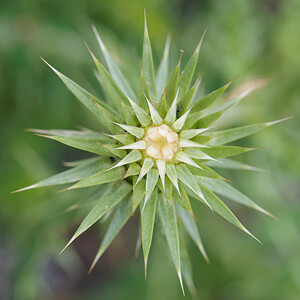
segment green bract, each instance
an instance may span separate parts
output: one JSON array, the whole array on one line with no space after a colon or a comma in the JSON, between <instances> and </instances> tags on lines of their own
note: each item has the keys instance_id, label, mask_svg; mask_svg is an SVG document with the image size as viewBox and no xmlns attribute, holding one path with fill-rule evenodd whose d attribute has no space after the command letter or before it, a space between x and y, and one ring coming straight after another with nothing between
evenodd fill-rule
<instances>
[{"instance_id":1,"label":"green bract","mask_svg":"<svg viewBox=\"0 0 300 300\"><path fill-rule=\"evenodd\" d=\"M156 77L147 27L145 22L140 88L139 93L135 93L113 60L95 28L93 28L104 58L106 67L91 53L104 86L109 97L104 101L96 97L48 64L80 102L93 114L105 129L105 134L86 129L79 131L57 130L31 130L39 135L56 140L69 146L96 154L94 158L68 163L70 169L21 190L60 184L73 183L67 190L99 185L108 183L90 199L95 204L66 246L66 247L80 235L106 214L114 210L109 226L91 268L91 270L133 213L139 207L141 218L141 238L146 272L154 227L160 221L182 288L182 275L188 287L192 287L190 266L186 251L182 234L188 234L195 243L207 261L208 257L204 249L192 209L191 200L199 201L240 229L255 238L216 194L221 195L229 199L269 215L269 213L233 187L221 176L209 167L218 167L222 168L254 170L258 169L227 158L253 149L227 145L226 144L255 133L277 122L269 122L220 131L211 131L211 124L217 120L229 106L238 102L241 97L232 100L226 105L217 105L218 100L229 86L230 82L202 98L197 98L197 91L201 78L191 85L197 63L203 36L189 61L181 72L181 58L168 80L169 39L167 40L163 56ZM80 207L84 202L80 201L75 207Z\"/></svg>"}]
</instances>

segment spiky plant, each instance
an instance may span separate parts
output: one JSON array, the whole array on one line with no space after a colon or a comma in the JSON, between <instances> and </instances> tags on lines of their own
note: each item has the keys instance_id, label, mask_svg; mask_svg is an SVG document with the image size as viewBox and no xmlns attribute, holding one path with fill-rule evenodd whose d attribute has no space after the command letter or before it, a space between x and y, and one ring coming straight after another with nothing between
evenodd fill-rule
<instances>
[{"instance_id":1,"label":"spiky plant","mask_svg":"<svg viewBox=\"0 0 300 300\"><path fill-rule=\"evenodd\" d=\"M220 105L216 105L218 99L228 87L231 82L201 98L196 97L201 77L191 86L204 33L197 47L184 69L180 73L181 55L178 64L168 80L169 39L167 39L162 59L155 77L151 46L145 20L140 88L137 96L123 74L113 60L95 28L93 28L104 58L107 68L90 52L99 73L101 81L109 96L106 102L97 98L51 66L46 62L83 105L90 110L105 129L105 133L84 129L79 131L61 130L31 130L39 135L58 141L66 145L96 154L95 157L67 164L71 169L20 190L77 182L65 190L71 190L98 185L102 185L88 201L94 201L94 205L64 249L96 222L114 209L115 212L92 265L91 270L126 222L139 206L141 221L141 236L146 272L156 215L159 217L182 288L182 274L192 292L193 287L190 267L181 233L182 227L196 244L207 262L209 261L201 240L196 224L190 199L196 199L231 223L256 239L241 223L238 219L215 193L269 215L269 213L233 187L221 176L209 167L219 163L222 168L237 169L256 169L228 158L254 149L224 145L257 132L278 122L269 122L220 131L211 131L211 125L223 114L226 109L239 101L242 95Z\"/></svg>"}]
</instances>

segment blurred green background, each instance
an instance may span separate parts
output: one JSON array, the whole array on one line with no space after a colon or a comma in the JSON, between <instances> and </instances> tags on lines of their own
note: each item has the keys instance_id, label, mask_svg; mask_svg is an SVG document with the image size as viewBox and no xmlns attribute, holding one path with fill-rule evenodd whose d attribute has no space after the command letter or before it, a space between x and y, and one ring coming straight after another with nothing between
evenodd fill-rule
<instances>
[{"instance_id":1,"label":"blurred green background","mask_svg":"<svg viewBox=\"0 0 300 300\"><path fill-rule=\"evenodd\" d=\"M147 9L148 24L156 66L162 53L166 36L170 33L172 38L171 67L179 57L179 49L184 49L183 64L187 61L197 44L205 27L209 28L200 55L198 73L204 72L203 87L207 93L241 74L232 89L250 80L267 79L267 86L249 96L227 113L219 123L220 127L237 126L294 116L294 118L241 141L243 145L264 148L238 158L266 170L261 173L241 171L223 173L242 191L279 218L279 222L251 210L230 204L233 210L244 223L264 244L259 244L202 206L194 204L200 232L211 262L208 266L194 245L190 244L195 283L200 299L213 300L280 300L300 300L300 208L299 204L300 186L300 103L300 2L296 0L197 0L157 0L149 1L127 0L68 0L62 1L38 0L2 0L0 4L0 242L0 299L75 299L183 299L177 277L159 227L155 227L155 237L149 261L148 280L144 280L143 262L141 255L135 260L134 253L139 222L137 215L129 222L89 276L87 271L97 250L105 224L96 225L81 237L62 255L58 254L88 210L64 212L71 204L86 196L87 191L56 193L61 188L48 188L15 194L9 192L35 182L64 169L61 162L87 157L87 154L25 132L26 128L57 128L72 129L81 126L98 129L94 118L80 105L48 67L39 59L40 55L67 75L92 92L101 96L102 92L94 75L94 66L84 45L83 39L99 54L90 24L95 24L118 63L137 88L139 81L138 73L143 31L143 8ZM184 299L191 299L189 292Z\"/></svg>"}]
</instances>

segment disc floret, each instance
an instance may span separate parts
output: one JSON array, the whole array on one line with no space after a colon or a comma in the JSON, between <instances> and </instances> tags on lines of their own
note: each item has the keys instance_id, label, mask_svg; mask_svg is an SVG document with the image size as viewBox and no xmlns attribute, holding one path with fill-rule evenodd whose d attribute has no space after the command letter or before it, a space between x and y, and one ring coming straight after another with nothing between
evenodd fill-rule
<instances>
[{"instance_id":1,"label":"disc floret","mask_svg":"<svg viewBox=\"0 0 300 300\"><path fill-rule=\"evenodd\" d=\"M178 134L173 131L168 125L162 124L161 126L149 128L147 132L145 137L146 145L146 154L155 159L163 159L164 161L168 161L172 159L177 151L179 147L178 138Z\"/></svg>"}]
</instances>

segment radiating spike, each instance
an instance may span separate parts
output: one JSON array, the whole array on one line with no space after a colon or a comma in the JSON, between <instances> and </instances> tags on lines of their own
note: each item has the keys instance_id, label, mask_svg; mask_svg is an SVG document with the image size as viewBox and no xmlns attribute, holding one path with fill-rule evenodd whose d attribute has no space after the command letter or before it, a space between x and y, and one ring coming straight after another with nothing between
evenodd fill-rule
<instances>
[{"instance_id":1,"label":"radiating spike","mask_svg":"<svg viewBox=\"0 0 300 300\"><path fill-rule=\"evenodd\" d=\"M166 168L166 164L164 160L157 160L156 163L159 173L159 175L160 175L163 187L164 190L165 188L165 178Z\"/></svg>"},{"instance_id":2,"label":"radiating spike","mask_svg":"<svg viewBox=\"0 0 300 300\"><path fill-rule=\"evenodd\" d=\"M143 165L140 172L139 176L134 186L135 187L140 180L148 173L154 164L154 163L153 159L149 158L146 158L143 163Z\"/></svg>"},{"instance_id":3,"label":"radiating spike","mask_svg":"<svg viewBox=\"0 0 300 300\"><path fill-rule=\"evenodd\" d=\"M177 104L177 100L179 91L178 89L174 100L173 101L173 102L165 118L165 120L167 123L171 123L175 122L176 118Z\"/></svg>"},{"instance_id":4,"label":"radiating spike","mask_svg":"<svg viewBox=\"0 0 300 300\"><path fill-rule=\"evenodd\" d=\"M146 127L150 125L151 121L151 119L148 113L131 99L127 96L130 103L133 108L134 111L137 118L143 127Z\"/></svg>"},{"instance_id":5,"label":"radiating spike","mask_svg":"<svg viewBox=\"0 0 300 300\"><path fill-rule=\"evenodd\" d=\"M180 141L179 146L182 147L187 147L191 148L189 147L199 148L203 147L205 148L209 147L206 145L200 144L196 142L184 139L180 139Z\"/></svg>"},{"instance_id":6,"label":"radiating spike","mask_svg":"<svg viewBox=\"0 0 300 300\"><path fill-rule=\"evenodd\" d=\"M155 108L152 104L148 99L146 95L145 96L145 97L147 101L149 107L151 118L153 122L154 125L158 125L162 124L163 120Z\"/></svg>"},{"instance_id":7,"label":"radiating spike","mask_svg":"<svg viewBox=\"0 0 300 300\"><path fill-rule=\"evenodd\" d=\"M181 151L176 154L176 159L182 162L197 168L204 170L202 167L201 167L185 153Z\"/></svg>"},{"instance_id":8,"label":"radiating spike","mask_svg":"<svg viewBox=\"0 0 300 300\"><path fill-rule=\"evenodd\" d=\"M127 145L116 148L117 149L133 149L131 150L136 149L142 150L146 149L146 142L142 140L128 145Z\"/></svg>"},{"instance_id":9,"label":"radiating spike","mask_svg":"<svg viewBox=\"0 0 300 300\"><path fill-rule=\"evenodd\" d=\"M114 123L122 128L126 131L138 138L142 138L144 134L144 129L142 128L137 127L128 125L121 124L113 122Z\"/></svg>"},{"instance_id":10,"label":"radiating spike","mask_svg":"<svg viewBox=\"0 0 300 300\"><path fill-rule=\"evenodd\" d=\"M166 167L166 173L168 177L171 181L177 190L179 194L180 196L181 194L179 189L178 182L177 173L174 165L172 164L167 164Z\"/></svg>"},{"instance_id":11,"label":"radiating spike","mask_svg":"<svg viewBox=\"0 0 300 300\"><path fill-rule=\"evenodd\" d=\"M189 139L187 140L191 139L196 136L206 131L215 127L216 126L211 126L211 127L195 129L183 130L180 132L180 137L184 139Z\"/></svg>"},{"instance_id":12,"label":"radiating spike","mask_svg":"<svg viewBox=\"0 0 300 300\"><path fill-rule=\"evenodd\" d=\"M158 170L153 168L147 173L146 182L146 187L144 204L142 210L142 214L143 212L145 207L155 187L156 187L159 176Z\"/></svg>"},{"instance_id":13,"label":"radiating spike","mask_svg":"<svg viewBox=\"0 0 300 300\"><path fill-rule=\"evenodd\" d=\"M190 108L187 112L182 115L178 120L173 123L173 127L176 132L177 130L177 132L181 130L185 123L189 113L192 108Z\"/></svg>"},{"instance_id":14,"label":"radiating spike","mask_svg":"<svg viewBox=\"0 0 300 300\"><path fill-rule=\"evenodd\" d=\"M133 150L126 156L114 166L108 169L107 171L108 171L114 168L124 165L132 163L141 159L142 157L142 155L140 151L138 150Z\"/></svg>"}]
</instances>

